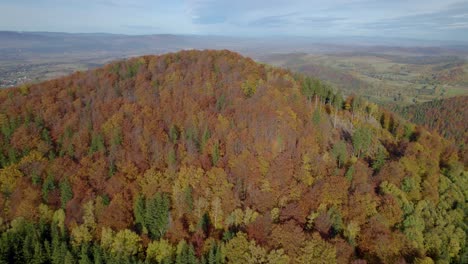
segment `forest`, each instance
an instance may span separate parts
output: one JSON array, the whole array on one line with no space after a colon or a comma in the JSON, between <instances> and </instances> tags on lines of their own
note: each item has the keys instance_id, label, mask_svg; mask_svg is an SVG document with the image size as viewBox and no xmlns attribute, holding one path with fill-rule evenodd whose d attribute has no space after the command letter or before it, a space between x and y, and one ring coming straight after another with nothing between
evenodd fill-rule
<instances>
[{"instance_id":1,"label":"forest","mask_svg":"<svg viewBox=\"0 0 468 264\"><path fill-rule=\"evenodd\" d=\"M197 263L201 264L246 263L468 263L467 226L468 175L466 159L456 143L357 96L343 97L339 91L317 79L255 62L230 51L192 50L156 56L146 56L114 62L103 67L44 82L0 90L0 263Z\"/></svg>"},{"instance_id":2,"label":"forest","mask_svg":"<svg viewBox=\"0 0 468 264\"><path fill-rule=\"evenodd\" d=\"M395 105L388 107L405 118L416 124L422 125L431 130L435 131L448 139L455 141L463 153L459 154L464 158L464 163L468 163L468 96L459 96L450 98L434 100L429 102L402 107L397 105Z\"/></svg>"}]
</instances>

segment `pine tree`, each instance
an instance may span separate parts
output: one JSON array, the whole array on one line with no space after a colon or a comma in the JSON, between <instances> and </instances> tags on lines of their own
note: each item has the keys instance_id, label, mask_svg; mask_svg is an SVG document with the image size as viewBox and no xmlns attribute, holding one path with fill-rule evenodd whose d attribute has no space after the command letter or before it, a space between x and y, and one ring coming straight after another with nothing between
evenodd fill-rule
<instances>
[{"instance_id":1,"label":"pine tree","mask_svg":"<svg viewBox=\"0 0 468 264\"><path fill-rule=\"evenodd\" d=\"M195 254L195 252L194 248L192 244L190 244L188 248L187 257L187 263L190 264L198 264L198 260Z\"/></svg>"},{"instance_id":2,"label":"pine tree","mask_svg":"<svg viewBox=\"0 0 468 264\"><path fill-rule=\"evenodd\" d=\"M88 251L88 247L87 245L83 245L81 249L80 259L78 263L79 264L90 264L92 263L90 257L89 259Z\"/></svg>"},{"instance_id":3,"label":"pine tree","mask_svg":"<svg viewBox=\"0 0 468 264\"><path fill-rule=\"evenodd\" d=\"M104 263L103 258L102 250L101 250L99 246L95 245L93 247L93 254L94 264L100 264Z\"/></svg>"},{"instance_id":4,"label":"pine tree","mask_svg":"<svg viewBox=\"0 0 468 264\"><path fill-rule=\"evenodd\" d=\"M135 223L139 229L143 231L143 233L147 233L148 232L146 228L145 217L145 201L143 197L144 196L139 195L134 204L134 213Z\"/></svg>"},{"instance_id":5,"label":"pine tree","mask_svg":"<svg viewBox=\"0 0 468 264\"><path fill-rule=\"evenodd\" d=\"M211 248L209 252L208 260L208 264L217 264L216 259L215 246L211 247Z\"/></svg>"},{"instance_id":6,"label":"pine tree","mask_svg":"<svg viewBox=\"0 0 468 264\"><path fill-rule=\"evenodd\" d=\"M29 262L35 264L40 264L45 263L47 262L47 258L45 254L44 249L41 244L40 242L36 242L34 248L34 255L32 259L33 260Z\"/></svg>"},{"instance_id":7,"label":"pine tree","mask_svg":"<svg viewBox=\"0 0 468 264\"><path fill-rule=\"evenodd\" d=\"M60 186L60 192L61 204L62 208L65 208L67 203L73 198L73 191L67 179L66 179L61 182L60 183L59 188Z\"/></svg>"},{"instance_id":8,"label":"pine tree","mask_svg":"<svg viewBox=\"0 0 468 264\"><path fill-rule=\"evenodd\" d=\"M164 235L167 230L169 222L169 211L170 207L168 195L158 193L155 197L146 201L146 205L145 222L147 228L150 234L153 239L158 239L164 236Z\"/></svg>"},{"instance_id":9,"label":"pine tree","mask_svg":"<svg viewBox=\"0 0 468 264\"><path fill-rule=\"evenodd\" d=\"M65 255L64 262L62 263L67 264L75 264L76 262L74 257L71 252L67 250L66 254Z\"/></svg>"},{"instance_id":10,"label":"pine tree","mask_svg":"<svg viewBox=\"0 0 468 264\"><path fill-rule=\"evenodd\" d=\"M42 190L43 198L45 201L48 201L48 198L49 192L55 189L55 184L53 175L49 173L42 186Z\"/></svg>"}]
</instances>

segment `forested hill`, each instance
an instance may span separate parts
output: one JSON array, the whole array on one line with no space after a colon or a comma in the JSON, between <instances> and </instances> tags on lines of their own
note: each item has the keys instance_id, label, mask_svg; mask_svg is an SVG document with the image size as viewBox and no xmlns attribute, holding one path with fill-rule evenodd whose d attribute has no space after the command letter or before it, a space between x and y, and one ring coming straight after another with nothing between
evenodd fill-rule
<instances>
[{"instance_id":1,"label":"forested hill","mask_svg":"<svg viewBox=\"0 0 468 264\"><path fill-rule=\"evenodd\" d=\"M447 138L455 141L460 147L464 151L465 163L468 163L468 157L465 156L468 154L468 96L458 96L450 98L432 101L405 107L394 107L394 110L412 122L423 125L432 130L436 131Z\"/></svg>"},{"instance_id":2,"label":"forested hill","mask_svg":"<svg viewBox=\"0 0 468 264\"><path fill-rule=\"evenodd\" d=\"M370 103L353 97L344 98L319 81L260 64L229 51L185 51L161 56L148 56L113 63L97 70L76 73L65 78L0 91L0 201L3 209L0 214L0 263L173 263L434 263L466 263L466 246L468 185L466 172L455 147L439 136L402 120Z\"/></svg>"}]
</instances>

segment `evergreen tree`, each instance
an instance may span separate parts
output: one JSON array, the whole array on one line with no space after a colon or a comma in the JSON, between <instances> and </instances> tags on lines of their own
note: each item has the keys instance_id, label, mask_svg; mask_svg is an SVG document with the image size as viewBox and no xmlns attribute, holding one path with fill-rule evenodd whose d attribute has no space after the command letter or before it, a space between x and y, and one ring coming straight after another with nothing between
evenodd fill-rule
<instances>
[{"instance_id":1,"label":"evergreen tree","mask_svg":"<svg viewBox=\"0 0 468 264\"><path fill-rule=\"evenodd\" d=\"M42 190L43 198L45 201L48 201L48 198L49 192L55 189L55 183L53 175L49 173L42 186Z\"/></svg>"},{"instance_id":2,"label":"evergreen tree","mask_svg":"<svg viewBox=\"0 0 468 264\"><path fill-rule=\"evenodd\" d=\"M145 201L142 195L139 195L135 202L134 203L134 213L135 223L141 232L146 233L148 232L146 228L145 217Z\"/></svg>"},{"instance_id":3,"label":"evergreen tree","mask_svg":"<svg viewBox=\"0 0 468 264\"><path fill-rule=\"evenodd\" d=\"M359 158L362 154L366 154L372 142L372 135L370 129L363 127L359 127L354 133L352 137L352 141L354 149L355 155Z\"/></svg>"},{"instance_id":4,"label":"evergreen tree","mask_svg":"<svg viewBox=\"0 0 468 264\"><path fill-rule=\"evenodd\" d=\"M71 252L67 250L66 254L65 255L64 262L62 263L67 264L75 264L76 262L75 258L74 257Z\"/></svg>"},{"instance_id":5,"label":"evergreen tree","mask_svg":"<svg viewBox=\"0 0 468 264\"><path fill-rule=\"evenodd\" d=\"M60 195L62 208L65 208L67 203L73 198L73 191L67 179L66 179L59 183L60 191Z\"/></svg>"},{"instance_id":6,"label":"evergreen tree","mask_svg":"<svg viewBox=\"0 0 468 264\"><path fill-rule=\"evenodd\" d=\"M89 151L90 156L96 152L104 152L105 150L104 140L102 135L99 133L94 133L92 136L91 143Z\"/></svg>"},{"instance_id":7,"label":"evergreen tree","mask_svg":"<svg viewBox=\"0 0 468 264\"><path fill-rule=\"evenodd\" d=\"M337 161L338 163L338 167L341 168L342 166L346 161L348 153L347 154L346 143L342 140L341 140L333 146L332 150L332 154Z\"/></svg>"},{"instance_id":8,"label":"evergreen tree","mask_svg":"<svg viewBox=\"0 0 468 264\"><path fill-rule=\"evenodd\" d=\"M169 222L169 214L170 204L169 199L167 195L158 193L155 197L146 201L145 224L150 234L153 239L158 239L164 236L164 235L167 230Z\"/></svg>"}]
</instances>

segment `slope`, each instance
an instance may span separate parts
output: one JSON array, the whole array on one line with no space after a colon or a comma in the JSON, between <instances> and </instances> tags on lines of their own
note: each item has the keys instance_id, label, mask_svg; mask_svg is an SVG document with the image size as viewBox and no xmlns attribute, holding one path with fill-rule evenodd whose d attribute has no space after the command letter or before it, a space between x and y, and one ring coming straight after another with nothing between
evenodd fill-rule
<instances>
[{"instance_id":1,"label":"slope","mask_svg":"<svg viewBox=\"0 0 468 264\"><path fill-rule=\"evenodd\" d=\"M466 173L454 147L441 137L404 121L370 103L351 97L345 99L319 81L267 66L228 51L185 51L161 56L147 56L113 63L101 68L42 83L0 91L0 145L1 221L0 259L5 263L41 261L60 263L76 261L102 263L295 263L344 263L365 260L370 263L385 263L431 261L462 261L466 253Z\"/></svg>"},{"instance_id":2,"label":"slope","mask_svg":"<svg viewBox=\"0 0 468 264\"><path fill-rule=\"evenodd\" d=\"M456 97L432 101L428 102L404 107L393 107L393 110L399 113L410 121L424 126L435 131L446 138L454 140L464 152L465 160L468 149L468 96L458 96Z\"/></svg>"}]
</instances>

